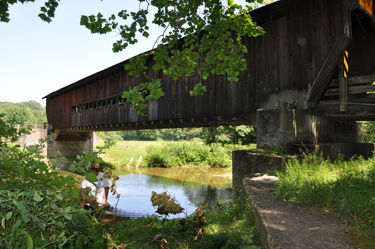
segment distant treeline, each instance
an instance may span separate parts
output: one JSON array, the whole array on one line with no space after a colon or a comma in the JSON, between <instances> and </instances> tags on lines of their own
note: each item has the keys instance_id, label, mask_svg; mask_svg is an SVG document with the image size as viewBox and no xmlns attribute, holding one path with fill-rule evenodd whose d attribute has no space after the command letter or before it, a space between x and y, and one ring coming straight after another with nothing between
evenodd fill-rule
<instances>
[{"instance_id":1,"label":"distant treeline","mask_svg":"<svg viewBox=\"0 0 375 249\"><path fill-rule=\"evenodd\" d=\"M32 101L15 103L7 102L0 102L0 113L5 113L5 117L3 117L4 122L9 120L11 124L34 123L42 123L47 122L46 113L45 109L39 102L30 100Z\"/></svg>"},{"instance_id":2,"label":"distant treeline","mask_svg":"<svg viewBox=\"0 0 375 249\"><path fill-rule=\"evenodd\" d=\"M161 141L198 140L202 141L208 144L214 143L233 144L245 144L256 143L256 125L243 125L241 126L224 126L216 127L194 128L161 129L147 130L122 131L106 132L98 132L98 136L102 139L109 142L110 140L115 141L123 140L150 141Z\"/></svg>"}]
</instances>

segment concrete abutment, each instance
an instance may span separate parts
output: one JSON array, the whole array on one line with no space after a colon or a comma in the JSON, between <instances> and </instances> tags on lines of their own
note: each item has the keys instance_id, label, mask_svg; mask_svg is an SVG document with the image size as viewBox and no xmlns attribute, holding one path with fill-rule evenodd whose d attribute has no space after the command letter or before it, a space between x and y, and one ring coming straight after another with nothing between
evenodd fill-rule
<instances>
[{"instance_id":1,"label":"concrete abutment","mask_svg":"<svg viewBox=\"0 0 375 249\"><path fill-rule=\"evenodd\" d=\"M84 136L80 134L75 133L71 132L73 133L68 133L64 134L65 139L60 140L59 141L59 136L56 140L52 137L48 140L47 151L47 157L57 156L59 154L58 151L65 157L79 155L83 154L84 152L87 153L93 152L99 139L95 132L91 132L90 134L84 134ZM63 137L64 136L60 136L60 139Z\"/></svg>"},{"instance_id":2,"label":"concrete abutment","mask_svg":"<svg viewBox=\"0 0 375 249\"><path fill-rule=\"evenodd\" d=\"M279 108L277 109L261 109L257 111L257 142L258 148L271 147L287 147L294 144L311 144L334 143L361 143L361 125L357 122L341 120L312 115L305 111L293 109Z\"/></svg>"}]
</instances>

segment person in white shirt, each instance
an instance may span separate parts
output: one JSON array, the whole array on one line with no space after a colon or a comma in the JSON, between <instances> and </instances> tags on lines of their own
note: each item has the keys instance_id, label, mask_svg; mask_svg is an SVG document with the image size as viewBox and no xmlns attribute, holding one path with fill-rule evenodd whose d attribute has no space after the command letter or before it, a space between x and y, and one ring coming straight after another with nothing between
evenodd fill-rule
<instances>
[{"instance_id":1,"label":"person in white shirt","mask_svg":"<svg viewBox=\"0 0 375 249\"><path fill-rule=\"evenodd\" d=\"M91 167L91 171L96 175L97 179L98 180L94 183L98 186L96 188L94 184L93 184L85 179L85 176L81 184L81 189L85 189L86 187L90 187L91 189L91 195L95 197L97 201L99 206L104 206L107 202L110 184L107 178L104 177L102 172L99 172L101 166L100 163L93 163ZM88 205L81 200L81 205L80 203L81 208L89 209Z\"/></svg>"}]
</instances>

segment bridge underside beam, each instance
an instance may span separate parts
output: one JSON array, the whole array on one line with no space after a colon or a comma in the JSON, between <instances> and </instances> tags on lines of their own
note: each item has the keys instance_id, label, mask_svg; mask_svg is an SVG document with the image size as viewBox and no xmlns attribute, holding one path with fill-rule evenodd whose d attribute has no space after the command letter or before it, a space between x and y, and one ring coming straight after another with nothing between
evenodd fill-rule
<instances>
[{"instance_id":1,"label":"bridge underside beam","mask_svg":"<svg viewBox=\"0 0 375 249\"><path fill-rule=\"evenodd\" d=\"M92 134L94 132L90 131L85 131L69 132L61 130L56 129L52 132L56 134L55 135L54 141L87 141Z\"/></svg>"},{"instance_id":2,"label":"bridge underside beam","mask_svg":"<svg viewBox=\"0 0 375 249\"><path fill-rule=\"evenodd\" d=\"M87 136L88 133L94 131L110 131L133 130L161 129L170 128L179 128L202 127L213 127L235 125L251 125L256 124L256 116L255 112L250 114L242 115L214 116L212 117L202 117L186 119L180 118L161 120L142 121L136 122L121 123L106 125L94 125L78 127L72 127L59 130L52 130L52 132L61 131L57 139L61 141L84 141L80 140ZM62 139L61 137L64 133L69 135L65 135ZM69 139L75 139L73 140L67 140Z\"/></svg>"}]
</instances>

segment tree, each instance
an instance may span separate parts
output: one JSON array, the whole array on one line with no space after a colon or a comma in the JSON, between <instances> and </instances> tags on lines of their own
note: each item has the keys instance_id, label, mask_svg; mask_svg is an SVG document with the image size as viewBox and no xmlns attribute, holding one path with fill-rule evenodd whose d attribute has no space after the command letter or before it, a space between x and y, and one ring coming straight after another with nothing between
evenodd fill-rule
<instances>
[{"instance_id":1,"label":"tree","mask_svg":"<svg viewBox=\"0 0 375 249\"><path fill-rule=\"evenodd\" d=\"M26 102L15 103L7 102L0 102L0 111L6 114L4 120L9 120L13 124L29 123L42 122L47 122L46 113L44 108L39 102L33 101Z\"/></svg>"},{"instance_id":2,"label":"tree","mask_svg":"<svg viewBox=\"0 0 375 249\"><path fill-rule=\"evenodd\" d=\"M118 52L126 49L129 45L137 43L136 35L140 34L145 37L149 37L150 11L153 7L155 14L151 22L162 28L163 32L155 42L154 47L148 52L132 58L125 68L132 75L139 77L145 75L146 62L150 60L156 61L153 67L154 71L161 71L166 75L176 80L180 76L192 76L197 72L201 79L190 92L191 96L203 95L206 90L201 81L206 79L211 75L225 75L229 81L239 81L238 75L247 68L245 56L247 52L246 47L241 43L243 36L253 37L264 34L264 30L253 22L249 13L253 9L255 4L263 3L263 0L245 0L249 4L245 6L235 4L233 0L138 0L140 9L136 12L129 12L125 9L106 18L100 13L88 16L82 15L80 24L88 28L92 33L105 34L116 31L119 35L119 39L113 44L112 52ZM133 105L139 115L145 115L146 101L156 99L163 96L161 79L146 79L143 83L123 93L123 97ZM51 22L60 0L47 0L39 15L41 19L47 22ZM2 0L0 4L0 21L9 22L9 5L19 2L32 2L36 0Z\"/></svg>"},{"instance_id":3,"label":"tree","mask_svg":"<svg viewBox=\"0 0 375 249\"><path fill-rule=\"evenodd\" d=\"M362 139L361 137L362 142L369 143L374 143L375 141L375 122L373 121L363 121L359 123L361 123L361 127Z\"/></svg>"},{"instance_id":4,"label":"tree","mask_svg":"<svg viewBox=\"0 0 375 249\"><path fill-rule=\"evenodd\" d=\"M202 128L202 132L206 144L218 143L216 142L225 143L237 144L239 143L248 144L256 141L256 125L242 125L240 126L230 126L210 127Z\"/></svg>"},{"instance_id":5,"label":"tree","mask_svg":"<svg viewBox=\"0 0 375 249\"><path fill-rule=\"evenodd\" d=\"M256 141L256 126L241 125L239 126L224 126L223 129L223 133L227 135L230 139L232 144L237 144L240 142L244 144L248 144L252 142L257 142ZM255 137L255 141L254 140Z\"/></svg>"},{"instance_id":6,"label":"tree","mask_svg":"<svg viewBox=\"0 0 375 249\"><path fill-rule=\"evenodd\" d=\"M4 111L6 115L6 119L10 121L12 125L13 124L23 124L28 122L32 123L36 121L36 120L33 114L29 108L19 108L18 106L12 105L13 106L8 106L4 108Z\"/></svg>"}]
</instances>

